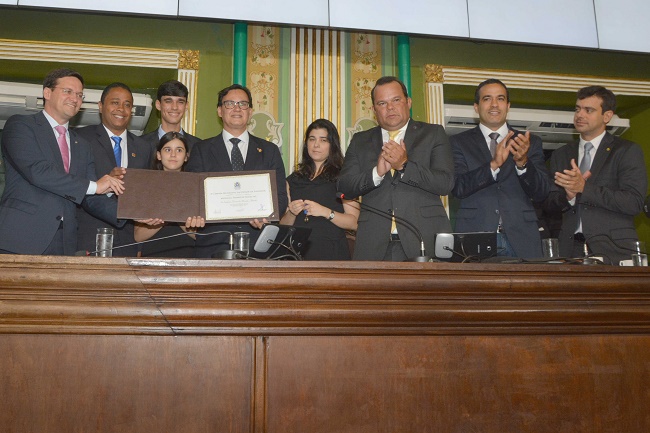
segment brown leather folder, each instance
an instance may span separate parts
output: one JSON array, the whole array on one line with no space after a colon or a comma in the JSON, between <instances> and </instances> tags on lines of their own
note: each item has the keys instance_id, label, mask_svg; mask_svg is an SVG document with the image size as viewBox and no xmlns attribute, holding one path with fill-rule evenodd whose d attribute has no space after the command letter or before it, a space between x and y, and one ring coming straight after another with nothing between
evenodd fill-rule
<instances>
[{"instance_id":1,"label":"brown leather folder","mask_svg":"<svg viewBox=\"0 0 650 433\"><path fill-rule=\"evenodd\" d=\"M237 177L254 174L269 174L273 208L264 216L257 216L257 218L265 218L270 221L279 221L276 179L274 171L255 171L195 173L137 169L127 169L124 178L125 191L118 199L118 218L139 220L153 218L160 218L167 222L184 222L189 216L206 216L204 181L209 178L222 177L233 177L233 182L237 182ZM252 219L247 217L240 218L225 218L205 220L211 222L242 222Z\"/></svg>"}]
</instances>

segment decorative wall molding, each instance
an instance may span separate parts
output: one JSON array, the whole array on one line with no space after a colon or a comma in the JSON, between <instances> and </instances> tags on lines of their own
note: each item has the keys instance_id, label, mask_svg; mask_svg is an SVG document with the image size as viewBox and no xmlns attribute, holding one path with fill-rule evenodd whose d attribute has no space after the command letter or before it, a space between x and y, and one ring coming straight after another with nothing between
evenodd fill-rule
<instances>
[{"instance_id":1,"label":"decorative wall molding","mask_svg":"<svg viewBox=\"0 0 650 433\"><path fill-rule=\"evenodd\" d=\"M199 62L200 54L198 50L172 50L102 45L97 45L36 41L0 39L0 59L56 62L68 64L74 58L74 63L137 67L167 69L176 69L178 73L178 80L187 86L190 92L188 113L183 120L183 129L194 134L196 114L196 97L197 93ZM158 83L151 83L157 86Z\"/></svg>"},{"instance_id":2,"label":"decorative wall molding","mask_svg":"<svg viewBox=\"0 0 650 433\"><path fill-rule=\"evenodd\" d=\"M424 70L427 90L427 118L429 122L444 125L444 85L459 85L476 86L487 78L497 78L504 82L510 88L564 92L577 92L580 88L592 85L603 85L618 95L650 96L650 81L625 79L582 75L555 74L520 71L458 67L446 66L434 64L426 64Z\"/></svg>"}]
</instances>

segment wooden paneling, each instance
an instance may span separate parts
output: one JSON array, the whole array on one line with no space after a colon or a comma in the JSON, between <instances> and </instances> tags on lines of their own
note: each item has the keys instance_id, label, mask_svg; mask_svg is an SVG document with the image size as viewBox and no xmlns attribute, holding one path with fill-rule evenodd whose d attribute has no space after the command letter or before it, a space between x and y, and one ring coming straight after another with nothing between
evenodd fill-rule
<instances>
[{"instance_id":1,"label":"wooden paneling","mask_svg":"<svg viewBox=\"0 0 650 433\"><path fill-rule=\"evenodd\" d=\"M400 432L405 431L484 432L648 432L650 424L650 269L600 266L342 262L287 262L73 258L0 255L0 431L12 432L144 432Z\"/></svg>"}]
</instances>

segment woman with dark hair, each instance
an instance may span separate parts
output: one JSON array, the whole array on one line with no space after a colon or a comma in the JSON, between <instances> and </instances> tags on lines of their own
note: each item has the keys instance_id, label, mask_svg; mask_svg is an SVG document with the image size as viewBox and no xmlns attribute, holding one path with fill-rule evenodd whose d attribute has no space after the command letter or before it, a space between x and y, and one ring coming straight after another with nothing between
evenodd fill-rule
<instances>
[{"instance_id":1,"label":"woman with dark hair","mask_svg":"<svg viewBox=\"0 0 650 433\"><path fill-rule=\"evenodd\" d=\"M304 256L305 260L350 260L350 253L345 233L346 230L356 230L359 213L358 203L347 200L342 200L336 197L337 189L336 184L344 159L341 149L338 131L332 122L324 119L317 119L309 125L306 131L301 160L296 171L287 177L287 190L290 204L280 223L311 228L312 230Z\"/></svg>"},{"instance_id":2,"label":"woman with dark hair","mask_svg":"<svg viewBox=\"0 0 650 433\"><path fill-rule=\"evenodd\" d=\"M184 165L187 161L189 156L188 149L188 143L182 134L171 131L162 136L157 147L156 158L153 163L152 169L179 172L184 170ZM140 257L163 257L194 258L194 251L195 235L191 234L181 235L158 241L141 244ZM205 226L205 219L197 216L188 218L184 225L180 223L165 223L155 226L151 226L135 222L134 240L140 242L151 239L159 239L171 235L196 231L196 228Z\"/></svg>"}]
</instances>

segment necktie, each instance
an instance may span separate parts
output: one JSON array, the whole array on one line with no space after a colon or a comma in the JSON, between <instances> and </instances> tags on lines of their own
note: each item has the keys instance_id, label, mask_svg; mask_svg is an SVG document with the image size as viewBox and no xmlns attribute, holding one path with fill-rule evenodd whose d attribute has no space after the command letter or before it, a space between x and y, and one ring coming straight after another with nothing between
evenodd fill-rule
<instances>
[{"instance_id":1,"label":"necktie","mask_svg":"<svg viewBox=\"0 0 650 433\"><path fill-rule=\"evenodd\" d=\"M390 141L391 140L396 141L400 133L400 129L396 131L389 131L388 133ZM397 229L396 225L396 221L394 217L392 217L391 222L391 228L390 233L395 233ZM391 175L394 177L395 170L391 167ZM394 216L394 208L392 211Z\"/></svg>"},{"instance_id":2,"label":"necktie","mask_svg":"<svg viewBox=\"0 0 650 433\"><path fill-rule=\"evenodd\" d=\"M114 136L110 138L115 142L113 149L117 166L117 167L121 167L122 165L122 159L121 154L122 156L121 146L120 146L122 138L120 137Z\"/></svg>"},{"instance_id":3,"label":"necktie","mask_svg":"<svg viewBox=\"0 0 650 433\"><path fill-rule=\"evenodd\" d=\"M591 155L590 153L594 146L591 142L587 142L584 146L584 154L579 166L580 171L584 175L585 172L589 171L592 161Z\"/></svg>"},{"instance_id":4,"label":"necktie","mask_svg":"<svg viewBox=\"0 0 650 433\"><path fill-rule=\"evenodd\" d=\"M498 145L497 140L500 135L500 134L496 132L493 132L489 134L489 136L491 140L489 144L489 148L492 158L494 158L496 151L497 143Z\"/></svg>"},{"instance_id":5,"label":"necktie","mask_svg":"<svg viewBox=\"0 0 650 433\"><path fill-rule=\"evenodd\" d=\"M53 128L59 133L57 140L62 157L64 168L67 174L68 172L69 174L70 157L68 145L66 139L66 127L59 125Z\"/></svg>"},{"instance_id":6,"label":"necktie","mask_svg":"<svg viewBox=\"0 0 650 433\"><path fill-rule=\"evenodd\" d=\"M233 144L233 148L231 154L231 163L234 171L243 171L244 167L244 160L241 151L237 145L242 141L239 139L234 137L229 140Z\"/></svg>"}]
</instances>

